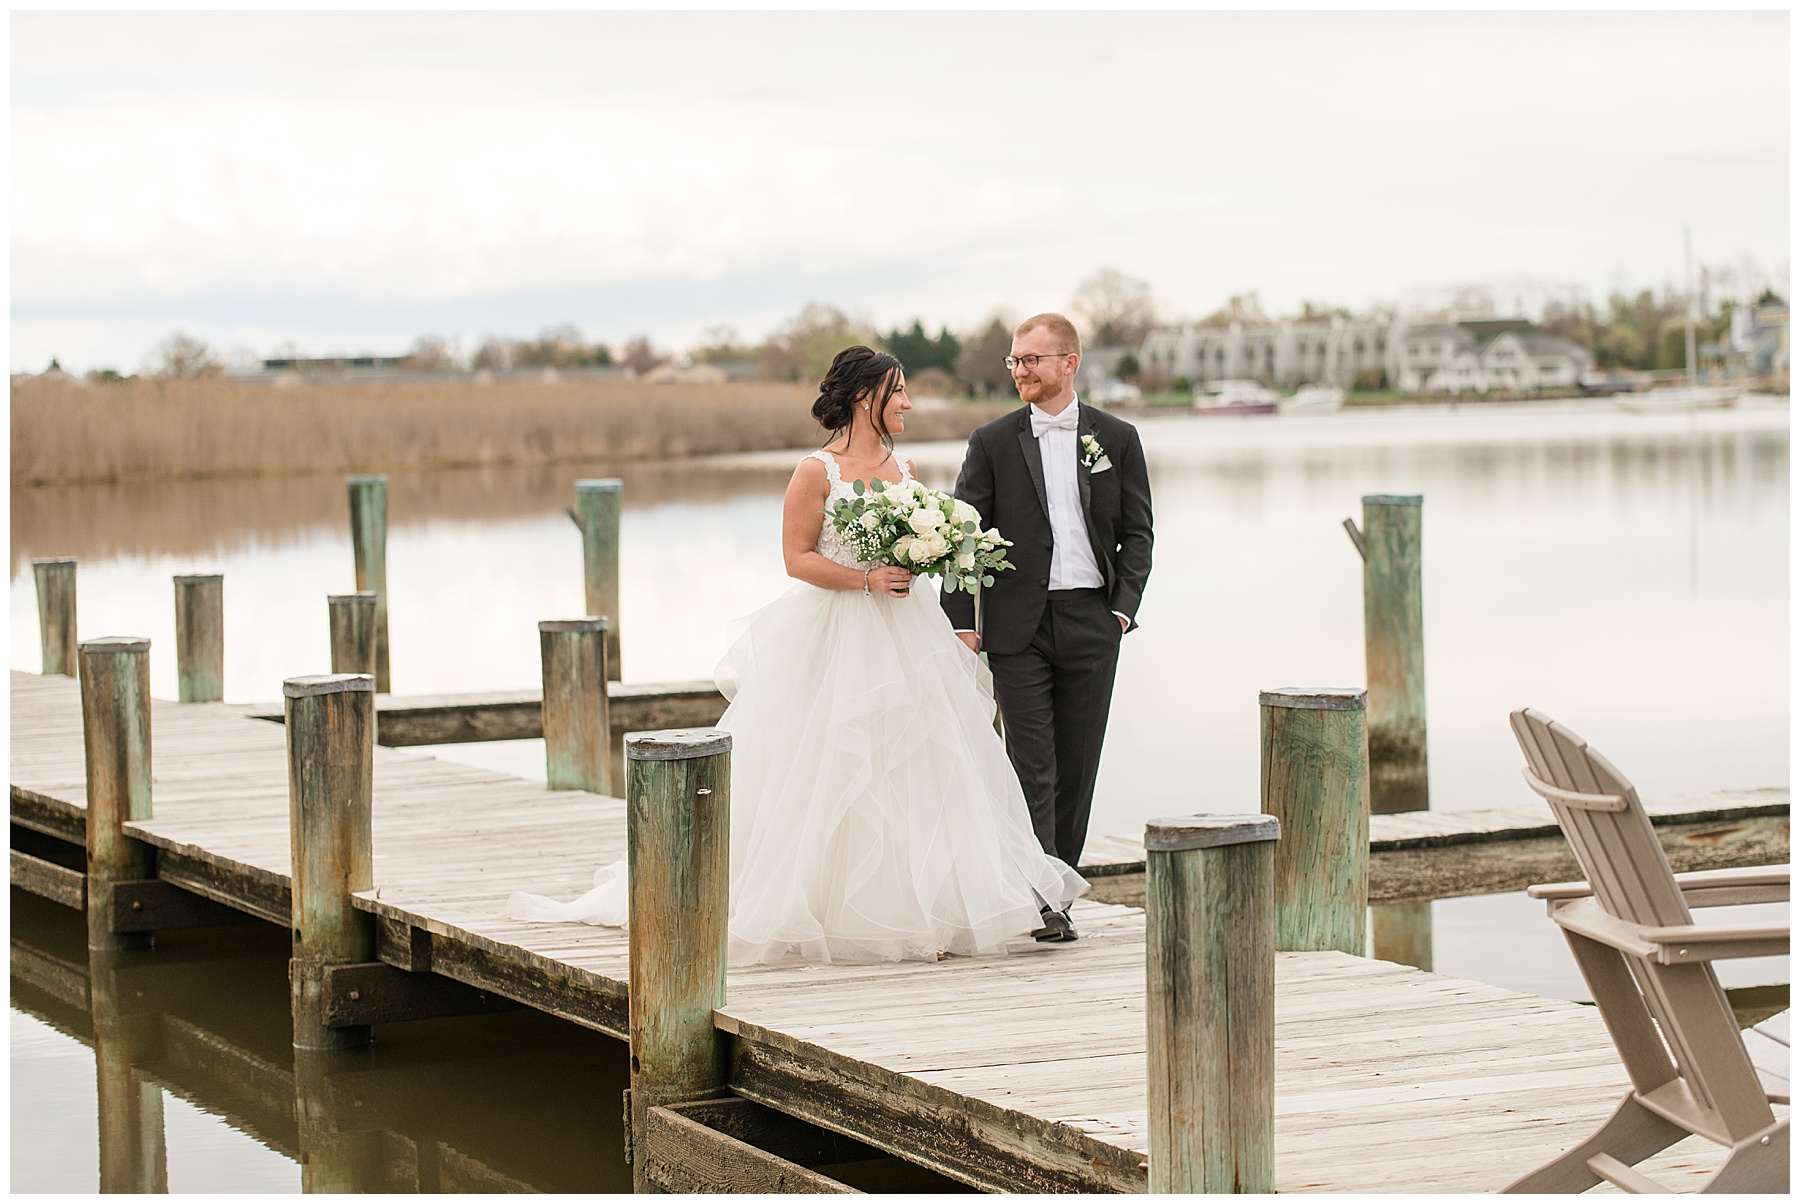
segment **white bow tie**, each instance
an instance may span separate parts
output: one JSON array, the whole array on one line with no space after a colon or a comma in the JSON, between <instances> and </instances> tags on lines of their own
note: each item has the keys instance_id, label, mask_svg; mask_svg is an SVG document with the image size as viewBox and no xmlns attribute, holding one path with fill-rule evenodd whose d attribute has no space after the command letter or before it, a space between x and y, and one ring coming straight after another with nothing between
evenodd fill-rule
<instances>
[{"instance_id":1,"label":"white bow tie","mask_svg":"<svg viewBox=\"0 0 1800 1204\"><path fill-rule=\"evenodd\" d=\"M1045 414L1038 406L1032 406L1029 415L1033 438L1041 438L1047 431L1055 429L1078 430L1078 405L1072 403L1064 408L1058 415L1052 416Z\"/></svg>"}]
</instances>

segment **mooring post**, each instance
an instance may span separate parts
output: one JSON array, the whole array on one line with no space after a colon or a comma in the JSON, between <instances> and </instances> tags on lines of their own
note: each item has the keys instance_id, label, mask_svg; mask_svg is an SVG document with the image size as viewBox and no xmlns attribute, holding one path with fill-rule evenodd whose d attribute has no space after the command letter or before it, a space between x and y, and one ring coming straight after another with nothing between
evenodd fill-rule
<instances>
[{"instance_id":1,"label":"mooring post","mask_svg":"<svg viewBox=\"0 0 1800 1204\"><path fill-rule=\"evenodd\" d=\"M77 676L79 660L76 629L76 560L72 558L43 558L32 561L38 604L42 675Z\"/></svg>"},{"instance_id":2,"label":"mooring post","mask_svg":"<svg viewBox=\"0 0 1800 1204\"><path fill-rule=\"evenodd\" d=\"M1275 948L1284 951L1338 950L1361 957L1366 952L1369 866L1369 803L1364 691L1352 688L1303 689L1285 688L1261 692L1261 810L1279 819L1283 836L1274 854Z\"/></svg>"},{"instance_id":3,"label":"mooring post","mask_svg":"<svg viewBox=\"0 0 1800 1204\"><path fill-rule=\"evenodd\" d=\"M174 576L178 681L178 699L183 702L210 702L222 700L224 651L223 575L205 575Z\"/></svg>"},{"instance_id":4,"label":"mooring post","mask_svg":"<svg viewBox=\"0 0 1800 1204\"><path fill-rule=\"evenodd\" d=\"M1149 1191L1156 1193L1273 1192L1274 860L1283 825L1269 814L1169 818L1150 821L1146 829L1146 941L1149 1138Z\"/></svg>"},{"instance_id":5,"label":"mooring post","mask_svg":"<svg viewBox=\"0 0 1800 1204\"><path fill-rule=\"evenodd\" d=\"M117 951L89 950L89 997L95 1064L98 1126L99 1190L102 1194L168 1192L163 1091L144 1078L137 1069L144 1052L146 1028L157 1025L159 1017L141 1004L133 1005L133 996L121 988L118 978L125 965Z\"/></svg>"},{"instance_id":6,"label":"mooring post","mask_svg":"<svg viewBox=\"0 0 1800 1204\"><path fill-rule=\"evenodd\" d=\"M575 482L578 522L582 536L586 614L607 618L609 625L606 636L608 680L622 680L621 671L619 596L620 574L619 564L622 482L617 479L588 479Z\"/></svg>"},{"instance_id":7,"label":"mooring post","mask_svg":"<svg viewBox=\"0 0 1800 1204\"><path fill-rule=\"evenodd\" d=\"M1421 533L1422 495L1368 495L1362 498L1366 552L1364 568L1364 603L1371 811L1376 815L1427 809L1429 805L1422 611Z\"/></svg>"},{"instance_id":8,"label":"mooring post","mask_svg":"<svg viewBox=\"0 0 1800 1204\"><path fill-rule=\"evenodd\" d=\"M713 728L631 733L626 737L629 894L630 1119L632 1133L643 1133L648 1108L717 1096L725 1089L727 1047L714 1028L713 1011L725 1003L729 864L729 774L731 735ZM632 1156L635 1191L656 1189L645 1158Z\"/></svg>"},{"instance_id":9,"label":"mooring post","mask_svg":"<svg viewBox=\"0 0 1800 1204\"><path fill-rule=\"evenodd\" d=\"M569 620L546 620L539 623L542 676L542 724L545 742L548 786L552 789L580 789L602 794L612 794L611 736L606 669L608 620L600 616Z\"/></svg>"},{"instance_id":10,"label":"mooring post","mask_svg":"<svg viewBox=\"0 0 1800 1204\"><path fill-rule=\"evenodd\" d=\"M387 508L387 477L383 475L347 476L357 591L372 591L375 595L375 689L383 693L391 691L389 654L388 597L386 574Z\"/></svg>"},{"instance_id":11,"label":"mooring post","mask_svg":"<svg viewBox=\"0 0 1800 1204\"><path fill-rule=\"evenodd\" d=\"M107 637L81 642L80 690L82 707L86 794L86 913L89 947L100 951L147 947L152 941L148 932L118 933L111 931L115 883L155 877L155 861L153 848L125 834L124 823L152 818L151 741L149 675L149 640L135 637Z\"/></svg>"},{"instance_id":12,"label":"mooring post","mask_svg":"<svg viewBox=\"0 0 1800 1204\"><path fill-rule=\"evenodd\" d=\"M1428 809L1429 801L1422 611L1422 495L1368 495L1363 498L1364 607L1371 812L1389 814ZM1375 906L1372 917L1374 957L1429 970L1432 966L1432 923L1429 899Z\"/></svg>"},{"instance_id":13,"label":"mooring post","mask_svg":"<svg viewBox=\"0 0 1800 1204\"><path fill-rule=\"evenodd\" d=\"M375 674L377 665L376 615L377 595L374 590L363 590L347 594L327 595L331 670L332 674Z\"/></svg>"},{"instance_id":14,"label":"mooring post","mask_svg":"<svg viewBox=\"0 0 1800 1204\"><path fill-rule=\"evenodd\" d=\"M329 1028L324 1021L324 973L327 966L374 961L375 930L372 916L352 906L352 893L372 888L372 794L374 681L366 674L293 677L283 683L288 750L293 948L290 976L294 1047L308 1050L343 1049L371 1041L369 1026Z\"/></svg>"}]
</instances>

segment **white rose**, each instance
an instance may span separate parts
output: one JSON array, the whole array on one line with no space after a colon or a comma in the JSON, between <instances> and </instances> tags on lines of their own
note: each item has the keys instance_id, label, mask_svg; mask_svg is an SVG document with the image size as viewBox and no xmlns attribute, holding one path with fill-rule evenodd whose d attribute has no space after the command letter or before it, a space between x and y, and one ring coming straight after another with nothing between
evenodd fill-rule
<instances>
[{"instance_id":1,"label":"white rose","mask_svg":"<svg viewBox=\"0 0 1800 1204\"><path fill-rule=\"evenodd\" d=\"M979 522L979 512L965 502L958 500L952 506L952 520L959 528L963 523L972 522Z\"/></svg>"},{"instance_id":2,"label":"white rose","mask_svg":"<svg viewBox=\"0 0 1800 1204\"><path fill-rule=\"evenodd\" d=\"M886 485L882 491L883 497L888 501L895 504L902 504L911 500L912 496L911 488L907 482L899 482Z\"/></svg>"},{"instance_id":3,"label":"white rose","mask_svg":"<svg viewBox=\"0 0 1800 1204\"><path fill-rule=\"evenodd\" d=\"M926 507L913 512L908 519L908 524L914 532L922 536L926 536L936 532L943 523L942 515L932 508Z\"/></svg>"},{"instance_id":4,"label":"white rose","mask_svg":"<svg viewBox=\"0 0 1800 1204\"><path fill-rule=\"evenodd\" d=\"M911 559L912 550L915 540L911 537L902 537L893 545L893 554L900 562L905 562Z\"/></svg>"},{"instance_id":5,"label":"white rose","mask_svg":"<svg viewBox=\"0 0 1800 1204\"><path fill-rule=\"evenodd\" d=\"M880 518L877 512L869 510L863 513L860 519L860 523L863 528L868 531L873 531L880 525Z\"/></svg>"},{"instance_id":6,"label":"white rose","mask_svg":"<svg viewBox=\"0 0 1800 1204\"><path fill-rule=\"evenodd\" d=\"M973 552L963 552L958 555L956 561L956 568L963 570L967 570L973 568L975 561L975 556Z\"/></svg>"},{"instance_id":7,"label":"white rose","mask_svg":"<svg viewBox=\"0 0 1800 1204\"><path fill-rule=\"evenodd\" d=\"M948 542L941 533L935 531L922 537L919 542L923 544L928 550L928 554L920 558L920 562L934 560L944 556L950 551Z\"/></svg>"}]
</instances>

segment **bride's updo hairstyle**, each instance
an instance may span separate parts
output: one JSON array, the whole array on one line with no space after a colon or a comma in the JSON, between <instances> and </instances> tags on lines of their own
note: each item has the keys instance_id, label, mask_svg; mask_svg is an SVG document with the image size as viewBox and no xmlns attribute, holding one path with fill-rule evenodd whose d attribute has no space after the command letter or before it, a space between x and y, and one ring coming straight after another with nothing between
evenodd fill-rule
<instances>
[{"instance_id":1,"label":"bride's updo hairstyle","mask_svg":"<svg viewBox=\"0 0 1800 1204\"><path fill-rule=\"evenodd\" d=\"M835 357L819 387L819 393L811 411L815 419L834 436L852 424L860 404L867 400L876 430L885 446L892 447L892 438L885 423L885 409L899 385L900 362L893 356L859 344L843 350Z\"/></svg>"}]
</instances>

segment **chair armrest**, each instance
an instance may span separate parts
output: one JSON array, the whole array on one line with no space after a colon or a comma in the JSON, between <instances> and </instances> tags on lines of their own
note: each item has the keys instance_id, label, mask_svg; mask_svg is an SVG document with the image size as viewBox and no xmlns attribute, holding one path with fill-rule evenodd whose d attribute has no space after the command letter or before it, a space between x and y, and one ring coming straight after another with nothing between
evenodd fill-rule
<instances>
[{"instance_id":1,"label":"chair armrest","mask_svg":"<svg viewBox=\"0 0 1800 1204\"><path fill-rule=\"evenodd\" d=\"M1689 872L1675 875L1676 881L1689 907L1710 907L1789 902L1790 869L1786 866L1774 867L1749 867Z\"/></svg>"},{"instance_id":2,"label":"chair armrest","mask_svg":"<svg viewBox=\"0 0 1800 1204\"><path fill-rule=\"evenodd\" d=\"M1534 899L1541 899L1553 902L1573 900L1592 896L1593 892L1591 885L1585 881L1531 885L1526 888L1527 896Z\"/></svg>"},{"instance_id":3,"label":"chair armrest","mask_svg":"<svg viewBox=\"0 0 1800 1204\"><path fill-rule=\"evenodd\" d=\"M1784 867L1751 867L1687 872L1673 875L1689 906L1707 907L1788 901L1790 870ZM1585 898L1594 894L1591 885L1584 881L1531 885L1526 891L1528 897L1555 902Z\"/></svg>"},{"instance_id":4,"label":"chair armrest","mask_svg":"<svg viewBox=\"0 0 1800 1204\"><path fill-rule=\"evenodd\" d=\"M1786 923L1731 926L1641 926L1623 921L1605 912L1596 899L1579 897L1551 904L1551 918L1563 929L1631 955L1666 965L1691 964L1734 958L1787 955L1789 951L1789 927Z\"/></svg>"},{"instance_id":5,"label":"chair armrest","mask_svg":"<svg viewBox=\"0 0 1800 1204\"><path fill-rule=\"evenodd\" d=\"M1651 959L1661 964L1676 965L1746 957L1785 956L1790 952L1790 925L1782 923L1732 926L1710 926L1688 925L1640 928L1639 936L1652 947Z\"/></svg>"}]
</instances>

